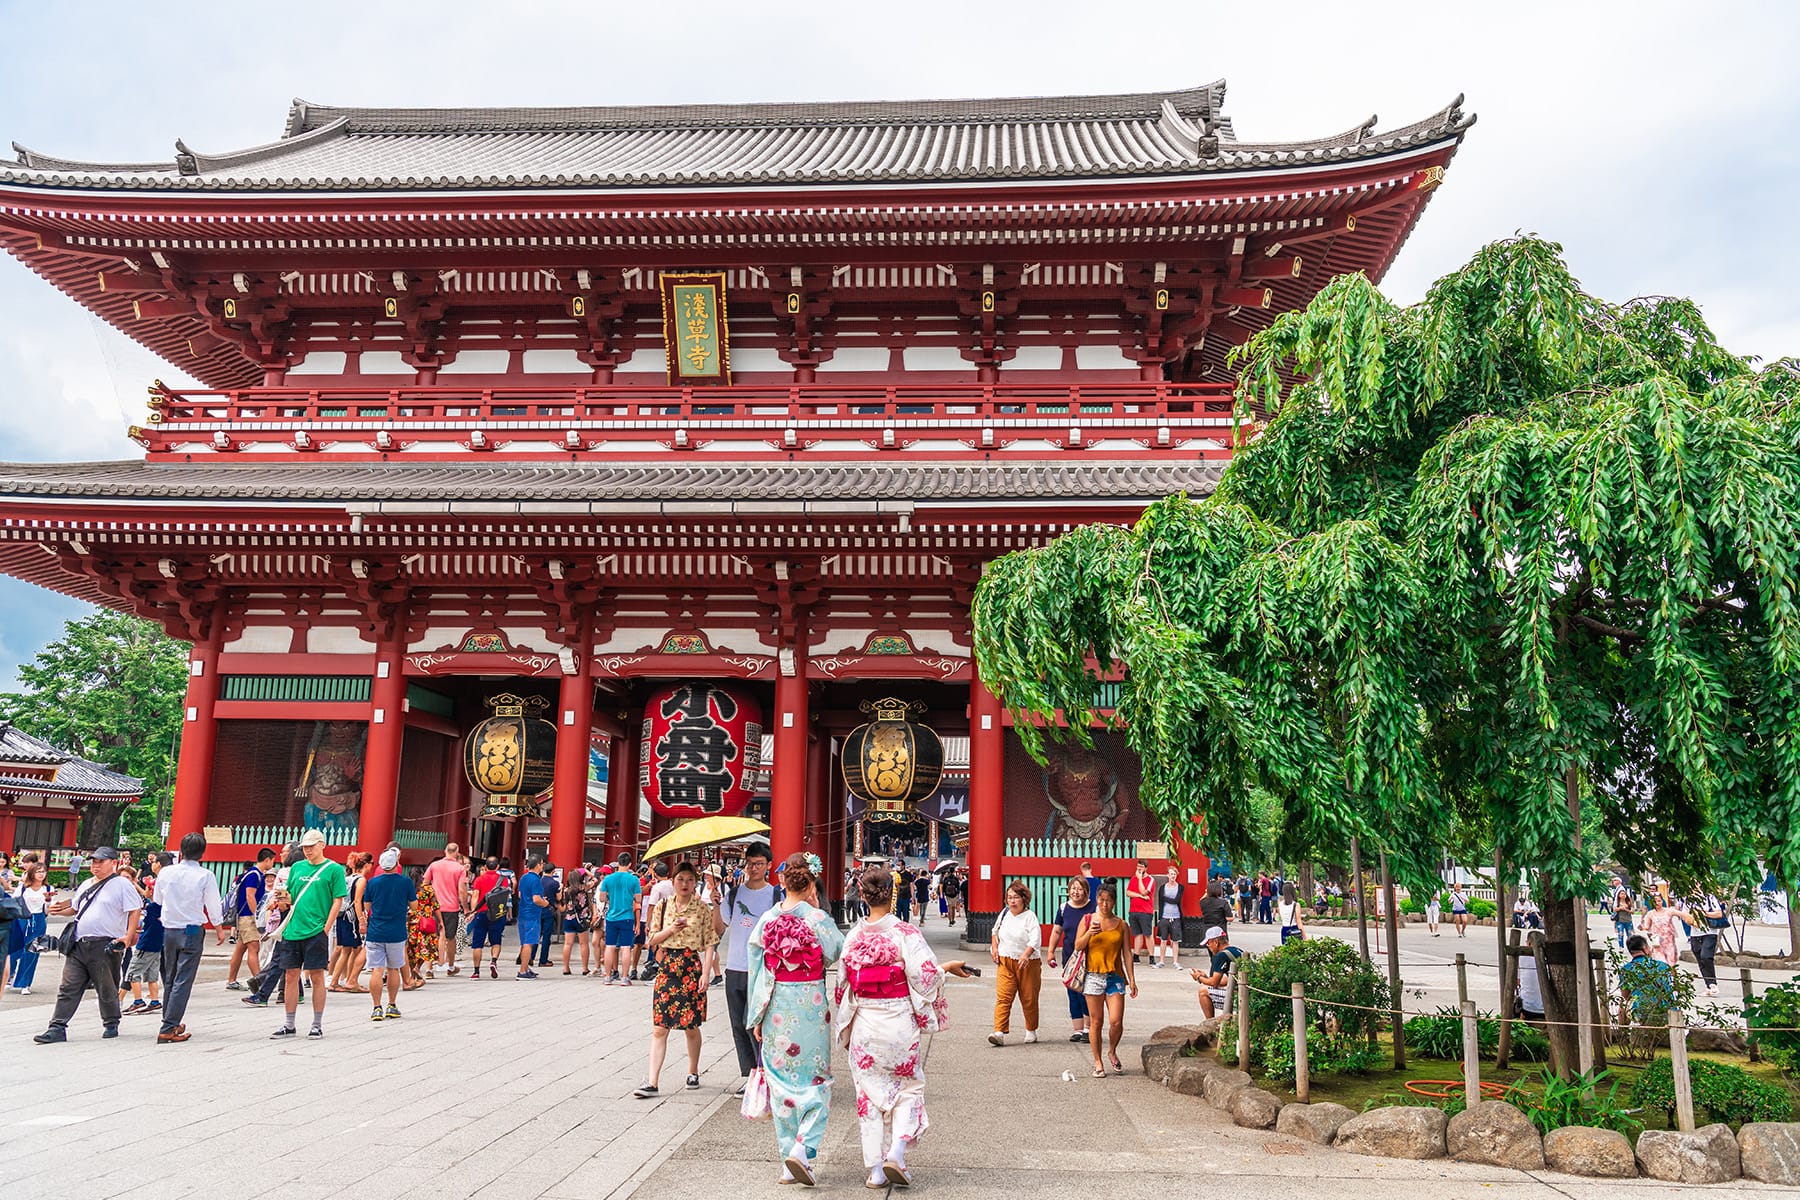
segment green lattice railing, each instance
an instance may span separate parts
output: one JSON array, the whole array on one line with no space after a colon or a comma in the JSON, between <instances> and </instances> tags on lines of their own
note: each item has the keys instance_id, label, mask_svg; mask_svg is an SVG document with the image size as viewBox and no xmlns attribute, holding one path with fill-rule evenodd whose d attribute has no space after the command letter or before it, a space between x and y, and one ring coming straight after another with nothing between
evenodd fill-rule
<instances>
[{"instance_id":1,"label":"green lattice railing","mask_svg":"<svg viewBox=\"0 0 1800 1200\"><path fill-rule=\"evenodd\" d=\"M225 675L221 683L221 699L229 701L274 702L369 702L371 681L368 676L248 675Z\"/></svg>"}]
</instances>

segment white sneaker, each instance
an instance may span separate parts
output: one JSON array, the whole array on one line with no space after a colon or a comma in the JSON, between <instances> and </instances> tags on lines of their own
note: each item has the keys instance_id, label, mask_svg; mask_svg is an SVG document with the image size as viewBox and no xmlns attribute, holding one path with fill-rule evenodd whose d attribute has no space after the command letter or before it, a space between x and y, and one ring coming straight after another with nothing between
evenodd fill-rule
<instances>
[{"instance_id":1,"label":"white sneaker","mask_svg":"<svg viewBox=\"0 0 1800 1200\"><path fill-rule=\"evenodd\" d=\"M1038 1038L1036 1031L1027 1031L1023 1039L1025 1044L1037 1044Z\"/></svg>"},{"instance_id":2,"label":"white sneaker","mask_svg":"<svg viewBox=\"0 0 1800 1200\"><path fill-rule=\"evenodd\" d=\"M29 987L15 989L18 994L28 996L32 994L32 989ZM1708 994L1716 994L1716 989L1710 989Z\"/></svg>"},{"instance_id":3,"label":"white sneaker","mask_svg":"<svg viewBox=\"0 0 1800 1200\"><path fill-rule=\"evenodd\" d=\"M997 1031L988 1034L987 1041L994 1046L999 1047L1004 1045L1004 1035Z\"/></svg>"}]
</instances>

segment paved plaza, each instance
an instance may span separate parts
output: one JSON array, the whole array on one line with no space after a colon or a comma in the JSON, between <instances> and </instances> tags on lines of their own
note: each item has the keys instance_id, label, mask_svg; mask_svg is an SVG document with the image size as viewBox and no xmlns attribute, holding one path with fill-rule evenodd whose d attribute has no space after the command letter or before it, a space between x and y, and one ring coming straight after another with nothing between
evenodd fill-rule
<instances>
[{"instance_id":1,"label":"paved plaza","mask_svg":"<svg viewBox=\"0 0 1800 1200\"><path fill-rule=\"evenodd\" d=\"M40 1048L29 1039L46 1021L59 960L45 961L37 994L0 1003L0 1075L14 1085L0 1115L0 1193L6 1200L273 1196L586 1200L796 1195L774 1183L778 1168L769 1126L745 1122L723 1092L736 1076L721 988L712 991L699 1091L680 1089L685 1067L672 1048L659 1101L629 1098L644 1072L650 988L613 988L551 967L539 981L443 979L402 997L405 1019L373 1025L358 997L331 995L323 1041L269 1042L279 1011L249 1009L223 989L223 959L209 958L188 1022L195 1038L184 1046L156 1047L154 1020L127 1017L119 1040L103 1041L91 996L72 1025L70 1043ZM1252 1194L1289 1200L1372 1197L1602 1198L1692 1195L1696 1190L1646 1181L1601 1182L1475 1166L1362 1158L1231 1125L1212 1108L1144 1080L1137 1047L1157 1027L1198 1017L1185 973L1144 970L1142 996L1128 1007L1124 1077L1089 1079L1085 1047L1069 1045L1061 991L1046 987L1041 1044L989 1047L992 979L950 982L953 1028L935 1037L928 1064L931 1129L912 1157L919 1196L1157 1197ZM848 1070L839 1068L836 1104L823 1146L820 1192L865 1195ZM1427 939L1415 928L1402 936L1408 985L1453 989L1454 938ZM941 957L959 954L941 920L925 926ZM1272 932L1252 927L1241 940L1251 950L1273 942ZM1466 944L1492 948L1491 928Z\"/></svg>"}]
</instances>

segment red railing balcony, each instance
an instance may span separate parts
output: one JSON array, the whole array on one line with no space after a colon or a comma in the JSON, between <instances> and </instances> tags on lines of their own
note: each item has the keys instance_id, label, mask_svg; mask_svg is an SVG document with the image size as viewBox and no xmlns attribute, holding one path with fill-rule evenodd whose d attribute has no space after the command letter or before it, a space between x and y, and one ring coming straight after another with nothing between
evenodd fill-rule
<instances>
[{"instance_id":1,"label":"red railing balcony","mask_svg":"<svg viewBox=\"0 0 1800 1200\"><path fill-rule=\"evenodd\" d=\"M735 458L844 458L911 450L941 456L1029 456L1101 449L1110 455L1222 455L1234 434L1231 384L1120 383L852 384L749 385L718 388L619 386L540 386L460 387L456 385L277 387L222 391L151 389L149 418L130 432L154 456L217 452L260 456L309 453L366 457L485 453L512 458L641 458L681 452L730 451Z\"/></svg>"}]
</instances>

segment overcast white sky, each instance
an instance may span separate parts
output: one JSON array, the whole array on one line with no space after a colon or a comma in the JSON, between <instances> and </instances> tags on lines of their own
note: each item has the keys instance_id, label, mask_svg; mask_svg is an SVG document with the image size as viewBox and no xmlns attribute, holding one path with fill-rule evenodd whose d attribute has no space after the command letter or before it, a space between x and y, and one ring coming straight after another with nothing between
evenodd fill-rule
<instances>
[{"instance_id":1,"label":"overcast white sky","mask_svg":"<svg viewBox=\"0 0 1800 1200\"><path fill-rule=\"evenodd\" d=\"M1027 95L1172 89L1227 78L1229 111L1241 138L1298 138L1340 131L1377 112L1385 128L1432 114L1460 92L1480 118L1386 284L1394 298L1409 303L1486 241L1527 230L1560 240L1589 289L1615 300L1652 292L1693 296L1730 348L1771 358L1800 352L1795 276L1800 269L1800 86L1800 3L1341 3L1123 5L1067 2L778 5L763 3L434 3L428 6L316 0L297 6L0 1L0 139L66 157L140 161L172 158L175 138L217 152L277 138L292 97L336 105L554 105ZM181 376L103 325L9 258L0 258L0 461L132 457L124 426L141 415L145 383ZM11 580L0 580L0 686L83 606Z\"/></svg>"}]
</instances>

